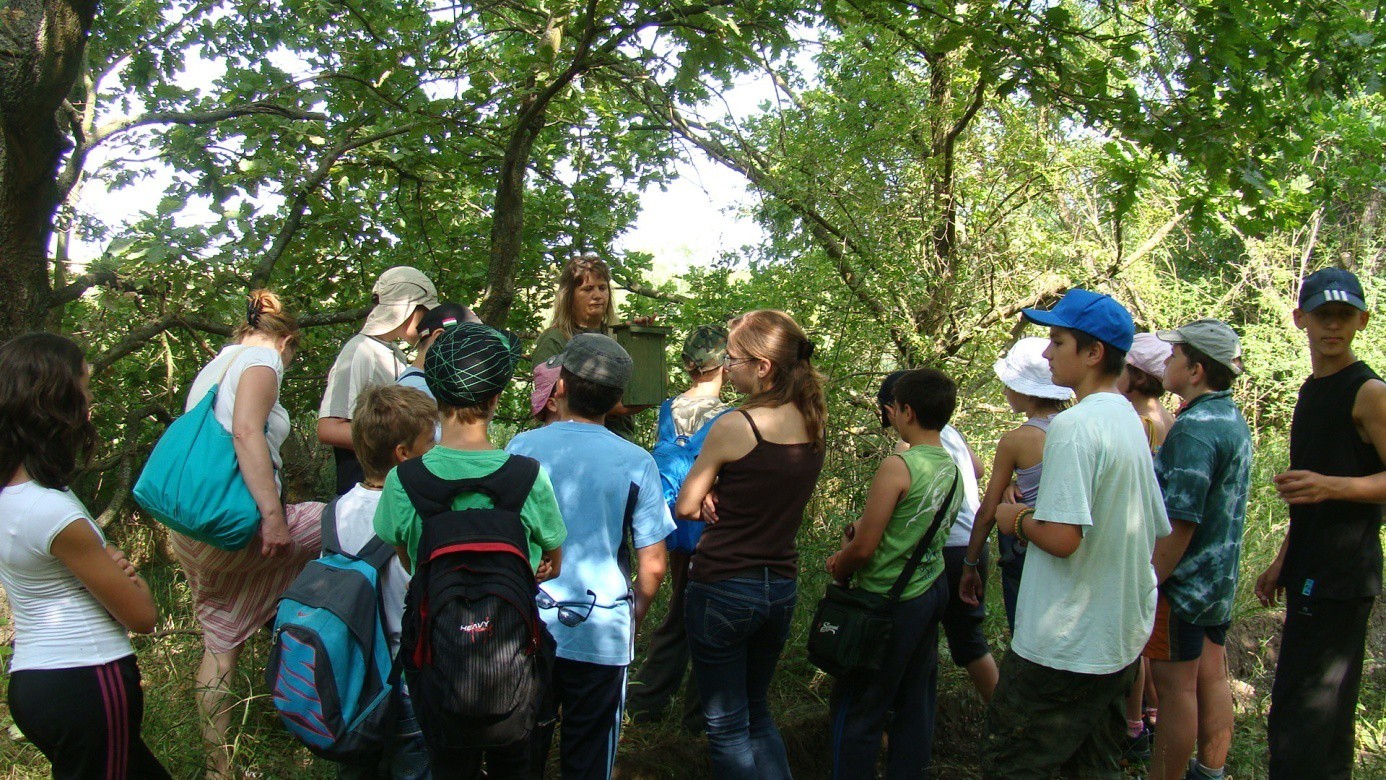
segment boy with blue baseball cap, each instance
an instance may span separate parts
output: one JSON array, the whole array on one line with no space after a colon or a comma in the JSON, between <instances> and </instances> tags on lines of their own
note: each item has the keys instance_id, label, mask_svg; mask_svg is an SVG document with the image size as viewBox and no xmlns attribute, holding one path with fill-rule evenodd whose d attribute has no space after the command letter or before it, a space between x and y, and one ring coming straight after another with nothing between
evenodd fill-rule
<instances>
[{"instance_id":1,"label":"boy with blue baseball cap","mask_svg":"<svg viewBox=\"0 0 1386 780\"><path fill-rule=\"evenodd\" d=\"M1381 529L1386 488L1386 383L1352 352L1352 341L1370 319L1362 285L1354 274L1339 268L1324 268L1304 278L1293 322L1306 333L1313 374L1301 386L1290 429L1290 469L1273 479L1281 498L1289 505L1290 527L1278 556L1257 581L1256 594L1267 607L1283 592L1286 596L1285 622L1272 692L1268 732L1271 780L1312 777L1325 779L1350 778L1356 754L1354 733L1369 617L1382 585Z\"/></svg>"},{"instance_id":2,"label":"boy with blue baseball cap","mask_svg":"<svg viewBox=\"0 0 1386 780\"><path fill-rule=\"evenodd\" d=\"M1046 435L1041 482L1035 508L1004 504L995 511L999 530L1029 543L1011 650L1002 662L998 687L989 706L982 754L984 778L1045 778L1060 768L1065 776L1120 779L1121 740L1125 732L1124 699L1154 622L1157 585L1151 559L1156 539L1170 532L1144 429L1134 409L1115 387L1134 337L1134 323L1125 308L1108 296L1074 288L1051 310L1023 309L1024 319L1050 328L1050 343L1045 352L1055 384L1073 389L1077 404L1055 416Z\"/></svg>"}]
</instances>

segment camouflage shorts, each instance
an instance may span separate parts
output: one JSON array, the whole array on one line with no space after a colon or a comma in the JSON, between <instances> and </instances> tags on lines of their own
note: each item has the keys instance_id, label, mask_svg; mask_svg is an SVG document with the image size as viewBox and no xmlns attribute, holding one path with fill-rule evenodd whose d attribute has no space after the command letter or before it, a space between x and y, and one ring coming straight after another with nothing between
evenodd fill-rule
<instances>
[{"instance_id":1,"label":"camouflage shorts","mask_svg":"<svg viewBox=\"0 0 1386 780\"><path fill-rule=\"evenodd\" d=\"M1136 664L1113 674L1095 675L1053 669L1029 661L1010 651L1001 664L999 683L988 709L982 752L983 777L989 780L1050 780L1057 770L1061 777L1077 780L1118 780L1124 776L1120 765L1121 739L1125 732L1124 697L1136 675Z\"/></svg>"}]
</instances>

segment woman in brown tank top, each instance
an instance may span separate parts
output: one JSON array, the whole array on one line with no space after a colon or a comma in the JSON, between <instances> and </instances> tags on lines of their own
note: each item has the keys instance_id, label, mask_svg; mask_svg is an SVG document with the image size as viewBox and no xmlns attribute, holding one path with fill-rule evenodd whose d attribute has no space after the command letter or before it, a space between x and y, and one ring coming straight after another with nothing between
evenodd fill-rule
<instances>
[{"instance_id":1,"label":"woman in brown tank top","mask_svg":"<svg viewBox=\"0 0 1386 780\"><path fill-rule=\"evenodd\" d=\"M681 490L676 507L679 517L709 523L693 555L685 609L690 651L704 710L713 772L721 780L778 780L791 777L784 747L770 713L767 698L770 681L789 632L796 598L797 552L795 537L823 464L825 406L821 376L812 366L813 344L788 314L758 309L730 321L725 371L735 387L749 396L739 409L716 420Z\"/></svg>"}]
</instances>

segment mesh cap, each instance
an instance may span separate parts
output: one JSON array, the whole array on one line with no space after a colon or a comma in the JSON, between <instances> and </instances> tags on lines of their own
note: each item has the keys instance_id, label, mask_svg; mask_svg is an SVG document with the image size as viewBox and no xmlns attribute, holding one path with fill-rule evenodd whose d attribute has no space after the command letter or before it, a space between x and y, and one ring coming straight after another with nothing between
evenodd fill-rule
<instances>
[{"instance_id":1,"label":"mesh cap","mask_svg":"<svg viewBox=\"0 0 1386 780\"><path fill-rule=\"evenodd\" d=\"M519 340L514 334L476 323L463 322L448 328L428 350L424 363L425 381L439 401L454 406L472 406L480 404L499 394L511 379L519 356Z\"/></svg>"}]
</instances>

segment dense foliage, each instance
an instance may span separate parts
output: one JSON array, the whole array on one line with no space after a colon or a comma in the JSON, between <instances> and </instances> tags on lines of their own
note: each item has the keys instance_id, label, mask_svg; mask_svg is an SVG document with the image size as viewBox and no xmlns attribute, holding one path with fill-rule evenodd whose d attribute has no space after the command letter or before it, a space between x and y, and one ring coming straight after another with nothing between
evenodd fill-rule
<instances>
[{"instance_id":1,"label":"dense foliage","mask_svg":"<svg viewBox=\"0 0 1386 780\"><path fill-rule=\"evenodd\" d=\"M0 338L37 326L64 330L84 342L93 363L102 453L76 487L106 522L132 520L128 487L151 443L182 403L190 378L228 336L251 286L276 288L311 327L282 394L297 423L288 454L291 493L321 496L327 462L312 429L329 362L363 316L374 276L391 265L414 264L436 280L444 298L476 304L487 320L532 335L545 325L556 259L578 249L609 250L638 215L640 190L669 180L680 155L705 157L746 177L767 240L711 265L656 279L648 255L613 256L625 315L653 314L679 331L759 306L790 310L811 332L830 385L829 465L803 542L813 551L856 511L882 448L871 399L880 376L898 366L941 365L960 380L963 401L955 421L985 458L1000 431L1014 424L991 377L991 362L1019 332L1016 313L1079 284L1112 293L1129 306L1142 328L1167 327L1198 316L1223 316L1243 333L1249 371L1237 392L1258 437L1258 480L1246 560L1271 544L1285 513L1264 483L1284 462L1289 410L1308 361L1289 320L1299 276L1324 263L1356 269L1377 307L1383 299L1386 203L1386 24L1380 4L1357 0L1143 0L1139 2L988 0L599 0L447 2L436 0L172 0L0 0L0 283L12 297L0 314ZM163 186L157 205L126 224L90 210L81 193L93 179L110 188ZM751 112L732 113L726 93L753 78L774 84L774 98ZM501 438L524 423L524 399L511 392L495 432ZM1362 357L1386 366L1378 323L1357 344ZM73 257L76 240L105 247L98 258Z\"/></svg>"}]
</instances>

